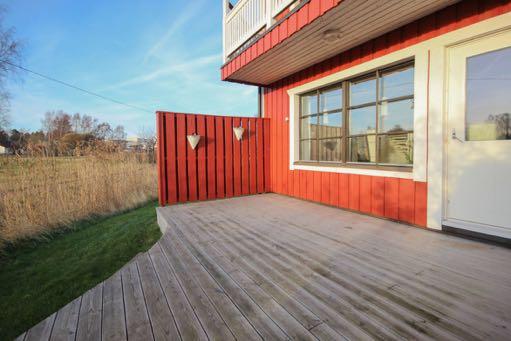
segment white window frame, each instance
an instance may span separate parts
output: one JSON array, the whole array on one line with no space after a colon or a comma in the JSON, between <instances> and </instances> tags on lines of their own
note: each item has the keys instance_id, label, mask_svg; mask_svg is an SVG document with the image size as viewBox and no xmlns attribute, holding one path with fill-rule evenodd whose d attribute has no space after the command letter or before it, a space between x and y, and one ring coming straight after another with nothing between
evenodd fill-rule
<instances>
[{"instance_id":1,"label":"white window frame","mask_svg":"<svg viewBox=\"0 0 511 341\"><path fill-rule=\"evenodd\" d=\"M289 170L304 170L328 172L367 175L411 179L418 181L426 181L426 164L427 106L428 53L428 52L426 51L404 49L355 66L288 90L290 114L289 121L290 132L289 136L290 150L290 157ZM404 62L414 60L414 159L411 172L409 167L403 167L403 170L368 169L363 166L359 168L352 164L341 164L335 166L296 164L299 160L299 107L300 95L316 89L328 86L379 69Z\"/></svg>"}]
</instances>

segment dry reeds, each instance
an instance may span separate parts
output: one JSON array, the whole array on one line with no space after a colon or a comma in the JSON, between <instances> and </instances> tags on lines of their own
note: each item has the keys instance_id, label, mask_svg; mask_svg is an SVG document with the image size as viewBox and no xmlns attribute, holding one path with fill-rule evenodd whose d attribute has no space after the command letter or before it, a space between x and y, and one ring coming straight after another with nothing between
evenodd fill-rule
<instances>
[{"instance_id":1,"label":"dry reeds","mask_svg":"<svg viewBox=\"0 0 511 341\"><path fill-rule=\"evenodd\" d=\"M107 152L84 156L62 157L0 157L0 249L5 242L14 242L19 239L41 235L78 220L98 215L104 215L131 208L155 198L157 193L157 177L155 164L150 162L149 154L117 152Z\"/></svg>"}]
</instances>

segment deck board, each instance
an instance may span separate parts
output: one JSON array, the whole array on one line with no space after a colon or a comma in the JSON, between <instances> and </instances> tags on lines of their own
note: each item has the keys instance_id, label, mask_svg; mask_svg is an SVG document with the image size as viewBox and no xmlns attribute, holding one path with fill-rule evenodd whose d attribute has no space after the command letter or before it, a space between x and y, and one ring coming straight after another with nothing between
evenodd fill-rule
<instances>
[{"instance_id":1,"label":"deck board","mask_svg":"<svg viewBox=\"0 0 511 341\"><path fill-rule=\"evenodd\" d=\"M111 277L21 335L18 340L132 340L295 339L328 340L351 339L462 339L466 340L511 339L511 249L450 236L274 194L252 196L171 206L159 209L160 219L168 226L165 235L148 252L139 255Z\"/></svg>"}]
</instances>

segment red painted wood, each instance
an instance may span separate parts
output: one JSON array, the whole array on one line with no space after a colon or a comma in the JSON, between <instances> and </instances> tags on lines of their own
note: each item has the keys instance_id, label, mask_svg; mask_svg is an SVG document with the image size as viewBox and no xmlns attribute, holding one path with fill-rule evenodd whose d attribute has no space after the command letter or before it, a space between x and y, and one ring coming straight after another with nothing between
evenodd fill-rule
<instances>
[{"instance_id":1,"label":"red painted wood","mask_svg":"<svg viewBox=\"0 0 511 341\"><path fill-rule=\"evenodd\" d=\"M399 210L398 206L399 200L398 201L399 189L399 179L394 178L390 178L386 177L385 180L385 208L384 212L386 217L392 219L398 219L398 214Z\"/></svg>"},{"instance_id":2,"label":"red painted wood","mask_svg":"<svg viewBox=\"0 0 511 341\"><path fill-rule=\"evenodd\" d=\"M188 171L187 173L188 195L188 201L195 201L198 199L197 178L197 149L193 150L187 140L185 135L184 141L186 141L187 151L187 167ZM196 127L196 117L192 115L189 115L186 117L187 135L192 134L197 132Z\"/></svg>"},{"instance_id":3,"label":"red painted wood","mask_svg":"<svg viewBox=\"0 0 511 341\"><path fill-rule=\"evenodd\" d=\"M176 146L175 133L176 125L175 114L171 113L165 115L165 125L162 127L164 130L166 146L166 150L162 150L161 152L166 153L166 192L167 197L166 204L172 204L176 203L178 199L177 186L177 174L176 151Z\"/></svg>"},{"instance_id":4,"label":"red painted wood","mask_svg":"<svg viewBox=\"0 0 511 341\"><path fill-rule=\"evenodd\" d=\"M360 206L360 176L356 174L349 174L349 209L354 210L359 210Z\"/></svg>"},{"instance_id":5,"label":"red painted wood","mask_svg":"<svg viewBox=\"0 0 511 341\"><path fill-rule=\"evenodd\" d=\"M216 174L217 196L219 198L225 198L225 166L224 164L225 160L224 139L224 118L220 117L215 117L215 125L216 149L215 153L216 161L216 166L217 176Z\"/></svg>"},{"instance_id":6,"label":"red painted wood","mask_svg":"<svg viewBox=\"0 0 511 341\"><path fill-rule=\"evenodd\" d=\"M333 206L338 206L339 204L339 174L337 173L330 173L330 200L329 204Z\"/></svg>"},{"instance_id":7,"label":"red painted wood","mask_svg":"<svg viewBox=\"0 0 511 341\"><path fill-rule=\"evenodd\" d=\"M263 120L259 119L260 120L256 120L256 136L257 134L256 143L256 175L257 193L262 193L265 191L264 186L264 139L263 124Z\"/></svg>"},{"instance_id":8,"label":"red painted wood","mask_svg":"<svg viewBox=\"0 0 511 341\"><path fill-rule=\"evenodd\" d=\"M208 199L213 199L217 198L216 189L216 155L215 157L216 149L216 137L215 118L212 116L206 116L207 142L207 183Z\"/></svg>"},{"instance_id":9,"label":"red painted wood","mask_svg":"<svg viewBox=\"0 0 511 341\"><path fill-rule=\"evenodd\" d=\"M242 147L241 155L242 177L241 179L242 183L242 194L245 195L249 194L249 177L250 173L249 172L249 126L248 122L249 122L248 118L242 118L241 123L245 130L241 143Z\"/></svg>"},{"instance_id":10,"label":"red painted wood","mask_svg":"<svg viewBox=\"0 0 511 341\"><path fill-rule=\"evenodd\" d=\"M328 205L330 204L331 187L330 184L330 173L325 172L321 172L321 199L321 203Z\"/></svg>"},{"instance_id":11,"label":"red painted wood","mask_svg":"<svg viewBox=\"0 0 511 341\"><path fill-rule=\"evenodd\" d=\"M313 198L312 200L317 202L321 202L322 193L324 190L322 187L321 176L322 172L315 172L317 171L313 172Z\"/></svg>"},{"instance_id":12,"label":"red painted wood","mask_svg":"<svg viewBox=\"0 0 511 341\"><path fill-rule=\"evenodd\" d=\"M425 227L427 226L427 182L415 182L415 199L414 224Z\"/></svg>"},{"instance_id":13,"label":"red painted wood","mask_svg":"<svg viewBox=\"0 0 511 341\"><path fill-rule=\"evenodd\" d=\"M415 197L415 185L413 180L409 179L399 179L398 212L398 220L406 222L412 224L414 223Z\"/></svg>"},{"instance_id":14,"label":"red painted wood","mask_svg":"<svg viewBox=\"0 0 511 341\"><path fill-rule=\"evenodd\" d=\"M360 193L359 198L359 203L360 207L359 208L361 212L369 214L371 213L372 195L372 176L361 175L359 182L359 189Z\"/></svg>"},{"instance_id":15,"label":"red painted wood","mask_svg":"<svg viewBox=\"0 0 511 341\"><path fill-rule=\"evenodd\" d=\"M233 192L234 196L240 196L242 193L242 187L241 180L242 176L241 167L241 142L236 139L234 135L233 130L231 130L230 133L233 137L232 139L233 143L233 170L234 168L233 177L234 190ZM240 118L233 118L233 127L239 127L241 120Z\"/></svg>"},{"instance_id":16,"label":"red painted wood","mask_svg":"<svg viewBox=\"0 0 511 341\"><path fill-rule=\"evenodd\" d=\"M253 194L257 193L257 149L256 124L257 120L254 118L250 118L248 126L249 126L248 143L249 141L249 193Z\"/></svg>"},{"instance_id":17,"label":"red painted wood","mask_svg":"<svg viewBox=\"0 0 511 341\"><path fill-rule=\"evenodd\" d=\"M343 208L349 208L349 174L340 174L339 185L339 206Z\"/></svg>"},{"instance_id":18,"label":"red painted wood","mask_svg":"<svg viewBox=\"0 0 511 341\"><path fill-rule=\"evenodd\" d=\"M187 165L186 154L188 141L187 143L186 138L186 118L184 114L176 114L176 137L177 153L176 160L177 158L178 181L178 202L184 202L188 201L188 189L187 191L188 184Z\"/></svg>"},{"instance_id":19,"label":"red painted wood","mask_svg":"<svg viewBox=\"0 0 511 341\"><path fill-rule=\"evenodd\" d=\"M314 172L308 171L306 172L304 172L306 177L306 199L311 201L314 200Z\"/></svg>"},{"instance_id":20,"label":"red painted wood","mask_svg":"<svg viewBox=\"0 0 511 341\"><path fill-rule=\"evenodd\" d=\"M385 178L381 177L371 177L371 214L378 216L385 216Z\"/></svg>"},{"instance_id":21,"label":"red painted wood","mask_svg":"<svg viewBox=\"0 0 511 341\"><path fill-rule=\"evenodd\" d=\"M164 128L165 122L165 118L163 113L157 112L156 115L157 123L156 121L157 133L158 150L157 157L158 181L158 198L160 206L165 205L166 203L167 196L166 192L167 186L166 169L165 164L166 162L164 146L165 144L165 137L164 139L165 132Z\"/></svg>"},{"instance_id":22,"label":"red painted wood","mask_svg":"<svg viewBox=\"0 0 511 341\"><path fill-rule=\"evenodd\" d=\"M270 137L270 119L264 119L263 122L264 147L264 151L263 155L264 159L264 188L265 192L271 191L271 183L270 162L271 164L270 153L271 150L270 145L271 144Z\"/></svg>"},{"instance_id":23,"label":"red painted wood","mask_svg":"<svg viewBox=\"0 0 511 341\"><path fill-rule=\"evenodd\" d=\"M307 172L299 170L301 171L298 171L299 175L299 198L304 199L304 201L307 197L307 178L306 173Z\"/></svg>"},{"instance_id":24,"label":"red painted wood","mask_svg":"<svg viewBox=\"0 0 511 341\"><path fill-rule=\"evenodd\" d=\"M232 197L234 194L234 185L233 162L233 156L234 152L233 147L233 119L227 116L224 120L224 128L225 150L225 193L226 197Z\"/></svg>"},{"instance_id":25,"label":"red painted wood","mask_svg":"<svg viewBox=\"0 0 511 341\"><path fill-rule=\"evenodd\" d=\"M206 155L207 138L206 133L206 120L205 116L199 115L197 117L197 134L201 135L201 138L196 148L197 154L197 162L198 184L198 200L206 200L208 196L207 187L207 178Z\"/></svg>"}]
</instances>

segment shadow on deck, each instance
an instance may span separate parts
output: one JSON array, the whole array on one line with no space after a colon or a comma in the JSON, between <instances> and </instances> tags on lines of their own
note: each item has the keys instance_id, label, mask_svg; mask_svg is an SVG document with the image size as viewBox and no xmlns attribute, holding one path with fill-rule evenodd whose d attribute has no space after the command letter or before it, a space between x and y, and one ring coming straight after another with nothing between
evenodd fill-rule
<instances>
[{"instance_id":1,"label":"shadow on deck","mask_svg":"<svg viewBox=\"0 0 511 341\"><path fill-rule=\"evenodd\" d=\"M22 335L20 340L110 340L239 339L397 339L511 339L511 250L505 248L428 231L273 194L254 196L158 208L158 220L165 234L148 252L138 256L109 279L92 289Z\"/></svg>"}]
</instances>

